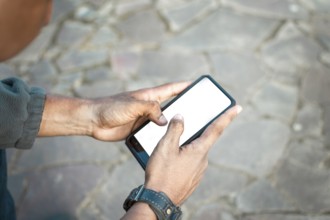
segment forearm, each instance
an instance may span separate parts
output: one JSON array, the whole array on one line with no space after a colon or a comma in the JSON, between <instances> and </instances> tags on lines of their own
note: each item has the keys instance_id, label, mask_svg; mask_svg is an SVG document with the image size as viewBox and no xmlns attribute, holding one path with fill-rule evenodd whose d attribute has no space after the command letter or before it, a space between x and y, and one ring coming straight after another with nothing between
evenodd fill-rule
<instances>
[{"instance_id":1,"label":"forearm","mask_svg":"<svg viewBox=\"0 0 330 220\"><path fill-rule=\"evenodd\" d=\"M148 204L137 202L139 203L135 203L121 219L122 220L157 220L157 218L153 211L151 209Z\"/></svg>"},{"instance_id":2,"label":"forearm","mask_svg":"<svg viewBox=\"0 0 330 220\"><path fill-rule=\"evenodd\" d=\"M85 99L72 98L59 96L47 95L46 98L45 105L39 132L38 135L40 137L53 136L76 135L91 135L93 126L93 117L90 102L89 100Z\"/></svg>"}]
</instances>

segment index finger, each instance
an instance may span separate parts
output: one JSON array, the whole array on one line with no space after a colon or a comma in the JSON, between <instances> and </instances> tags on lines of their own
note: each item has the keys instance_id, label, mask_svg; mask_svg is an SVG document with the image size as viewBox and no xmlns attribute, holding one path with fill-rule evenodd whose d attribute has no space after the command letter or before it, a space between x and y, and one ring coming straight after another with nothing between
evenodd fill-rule
<instances>
[{"instance_id":1,"label":"index finger","mask_svg":"<svg viewBox=\"0 0 330 220\"><path fill-rule=\"evenodd\" d=\"M242 106L236 105L227 111L217 119L205 130L201 136L192 142L193 144L197 146L201 145L206 148L207 152L222 133L223 131L232 121L242 110Z\"/></svg>"},{"instance_id":2,"label":"index finger","mask_svg":"<svg viewBox=\"0 0 330 220\"><path fill-rule=\"evenodd\" d=\"M184 82L168 83L163 85L151 88L139 90L135 92L136 97L145 100L149 101L154 100L152 101L157 101L160 103L169 99L170 98L175 96L182 92L184 89L188 87L191 83L190 81L186 81Z\"/></svg>"}]
</instances>

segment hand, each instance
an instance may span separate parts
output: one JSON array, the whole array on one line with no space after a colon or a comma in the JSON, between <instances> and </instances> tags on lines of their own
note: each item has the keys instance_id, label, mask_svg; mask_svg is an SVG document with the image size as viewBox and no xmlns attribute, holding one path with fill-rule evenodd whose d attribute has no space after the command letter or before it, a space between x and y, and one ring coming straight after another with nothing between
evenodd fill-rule
<instances>
[{"instance_id":1,"label":"hand","mask_svg":"<svg viewBox=\"0 0 330 220\"><path fill-rule=\"evenodd\" d=\"M170 122L167 132L156 147L150 158L146 168L145 187L157 191L161 191L168 195L174 204L180 205L189 197L199 184L208 165L208 152L216 140L230 123L242 109L240 106L235 106L229 110L210 125L201 136L189 144L179 147L179 141L184 129L184 122L181 116L177 115Z\"/></svg>"},{"instance_id":2,"label":"hand","mask_svg":"<svg viewBox=\"0 0 330 220\"><path fill-rule=\"evenodd\" d=\"M131 132L148 119L159 125L163 125L167 124L167 119L162 115L160 104L164 101L179 94L182 91L191 83L189 82L183 82L179 83L173 83L167 84L157 87L124 93L106 98L101 98L93 100L92 105L94 116L94 126L92 134L93 137L100 140L111 141L117 141L126 138Z\"/></svg>"},{"instance_id":3,"label":"hand","mask_svg":"<svg viewBox=\"0 0 330 220\"><path fill-rule=\"evenodd\" d=\"M168 122L163 116L161 112L160 103L172 97L177 95L188 86L191 82L180 82L167 84L157 87L124 93L104 98L92 99L85 99L71 98L59 96L47 95L42 119L38 136L51 136L84 135L91 136L97 139L107 141L115 141L122 140L128 136L131 132L147 119L149 119L159 125L164 125Z\"/></svg>"}]
</instances>

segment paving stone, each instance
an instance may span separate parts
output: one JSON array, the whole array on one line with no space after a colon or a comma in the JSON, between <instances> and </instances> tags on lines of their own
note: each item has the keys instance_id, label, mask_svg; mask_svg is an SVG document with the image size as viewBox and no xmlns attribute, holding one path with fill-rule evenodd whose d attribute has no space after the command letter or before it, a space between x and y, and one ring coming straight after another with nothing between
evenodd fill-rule
<instances>
[{"instance_id":1,"label":"paving stone","mask_svg":"<svg viewBox=\"0 0 330 220\"><path fill-rule=\"evenodd\" d=\"M319 37L321 41L326 47L329 51L330 49L330 36L326 36L322 35L324 36Z\"/></svg>"},{"instance_id":2,"label":"paving stone","mask_svg":"<svg viewBox=\"0 0 330 220\"><path fill-rule=\"evenodd\" d=\"M12 59L11 60L11 61L16 63L21 62L35 62L39 60L43 53L44 53L51 42L53 36L56 30L56 26L54 25L48 25L47 27L43 28L41 32L37 38L26 48L19 54Z\"/></svg>"},{"instance_id":3,"label":"paving stone","mask_svg":"<svg viewBox=\"0 0 330 220\"><path fill-rule=\"evenodd\" d=\"M108 61L108 51L105 47L101 49L95 50L76 50L70 51L64 54L57 60L57 64L59 68L63 71L72 71L80 69L98 65L104 63Z\"/></svg>"},{"instance_id":4,"label":"paving stone","mask_svg":"<svg viewBox=\"0 0 330 220\"><path fill-rule=\"evenodd\" d=\"M272 76L272 80L275 82L289 86L296 87L300 87L302 79L303 79L304 75L303 73L302 75L302 71L292 72L273 71L272 71L269 71Z\"/></svg>"},{"instance_id":5,"label":"paving stone","mask_svg":"<svg viewBox=\"0 0 330 220\"><path fill-rule=\"evenodd\" d=\"M223 208L217 204L209 204L211 205L202 206L196 213L193 218L190 219L195 220L205 219L209 220L234 220L236 219L232 214L225 210L223 210Z\"/></svg>"},{"instance_id":6,"label":"paving stone","mask_svg":"<svg viewBox=\"0 0 330 220\"><path fill-rule=\"evenodd\" d=\"M146 7L151 5L151 0L122 0L118 2L116 6L115 13L120 16L124 15L128 13L132 12L146 8Z\"/></svg>"},{"instance_id":7,"label":"paving stone","mask_svg":"<svg viewBox=\"0 0 330 220\"><path fill-rule=\"evenodd\" d=\"M181 34L175 36L164 45L168 47L186 48L196 50L206 50L229 49L253 49L257 47L270 33L278 24L278 20L267 19L239 14L227 9L221 9L212 14L199 23L193 26Z\"/></svg>"},{"instance_id":8,"label":"paving stone","mask_svg":"<svg viewBox=\"0 0 330 220\"><path fill-rule=\"evenodd\" d=\"M320 137L322 134L322 111L319 106L310 104L305 104L299 111L295 122L293 126L293 128L297 128L299 129L294 129L296 134L303 137L305 136L309 136Z\"/></svg>"},{"instance_id":9,"label":"paving stone","mask_svg":"<svg viewBox=\"0 0 330 220\"><path fill-rule=\"evenodd\" d=\"M328 30L330 29L330 18L328 18L323 16L319 16L316 14L311 21L311 34L317 38L321 43L323 46L329 50L330 50L330 34Z\"/></svg>"},{"instance_id":10,"label":"paving stone","mask_svg":"<svg viewBox=\"0 0 330 220\"><path fill-rule=\"evenodd\" d=\"M274 188L267 180L261 179L253 183L240 194L237 198L237 205L239 209L245 213L257 213L269 211L284 211L292 210L292 207L285 201L283 196L281 195L279 191Z\"/></svg>"},{"instance_id":11,"label":"paving stone","mask_svg":"<svg viewBox=\"0 0 330 220\"><path fill-rule=\"evenodd\" d=\"M104 6L104 4L108 1L106 0L84 0L85 2L95 7L95 8L99 8L103 6Z\"/></svg>"},{"instance_id":12,"label":"paving stone","mask_svg":"<svg viewBox=\"0 0 330 220\"><path fill-rule=\"evenodd\" d=\"M162 11L166 18L169 20L171 28L173 31L177 31L189 23L195 18L201 15L212 8L216 7L216 2L213 0L208 0L204 1L198 0L193 0L195 1L190 1L183 4L176 5L175 7L166 8Z\"/></svg>"},{"instance_id":13,"label":"paving stone","mask_svg":"<svg viewBox=\"0 0 330 220\"><path fill-rule=\"evenodd\" d=\"M329 68L330 66L330 53L322 53L321 56L321 62L322 62L328 66Z\"/></svg>"},{"instance_id":14,"label":"paving stone","mask_svg":"<svg viewBox=\"0 0 330 220\"><path fill-rule=\"evenodd\" d=\"M93 46L109 46L114 44L118 41L118 37L116 33L111 29L109 27L103 26L98 30L88 43L89 44Z\"/></svg>"},{"instance_id":15,"label":"paving stone","mask_svg":"<svg viewBox=\"0 0 330 220\"><path fill-rule=\"evenodd\" d=\"M113 163L119 160L120 156L119 147L117 143L104 142L98 141L88 137L57 137L55 138L45 138L37 139L32 150L24 152L16 165L21 169L31 169L37 167L42 167L46 166L64 164L68 164L80 162L92 162Z\"/></svg>"},{"instance_id":16,"label":"paving stone","mask_svg":"<svg viewBox=\"0 0 330 220\"><path fill-rule=\"evenodd\" d=\"M58 45L66 47L72 47L81 45L87 38L92 32L93 30L92 26L82 23L75 21L66 21L63 25L57 37L56 42Z\"/></svg>"},{"instance_id":17,"label":"paving stone","mask_svg":"<svg viewBox=\"0 0 330 220\"><path fill-rule=\"evenodd\" d=\"M61 75L57 76L58 80L57 84L51 89L52 94L53 93L63 95L67 95L71 94L72 89L81 85L83 81L83 73L81 72L71 72L73 73L68 73Z\"/></svg>"},{"instance_id":18,"label":"paving stone","mask_svg":"<svg viewBox=\"0 0 330 220\"><path fill-rule=\"evenodd\" d=\"M279 25L279 29L275 34L274 32L273 40L285 40L290 39L294 37L298 37L302 35L303 32L302 31L299 27L301 27L298 25L302 23L302 21L292 22L294 21L288 21L286 22L280 26Z\"/></svg>"},{"instance_id":19,"label":"paving stone","mask_svg":"<svg viewBox=\"0 0 330 220\"><path fill-rule=\"evenodd\" d=\"M326 14L328 2L324 0L273 0L269 1L253 0L190 0L122 0L118 1L94 0L55 0L53 18L50 28L54 29L34 47L40 50L32 49L21 58L0 65L0 77L14 74L32 83L32 79L51 87L51 91L59 94L96 97L141 88L150 87L171 81L196 79L199 75L215 70L212 76L224 86L244 107L244 111L225 132L210 153L211 164L201 185L184 206L185 219L268 220L330 220L329 215L316 215L323 211L328 213L329 205L330 136L329 67L327 55L330 50L330 16ZM105 143L86 138L63 137L57 140L39 139L32 151L24 151L16 164L11 164L9 182L16 201L25 193L25 186L30 186L18 219L118 219L123 215L122 204L131 189L143 183L144 174L135 159L118 165L126 156L119 152L124 143ZM88 26L94 29L80 48L66 51L55 44L59 25L70 23L74 18L77 22L82 27ZM107 173L103 168L87 165L68 171L64 164L103 164L111 167L111 175L100 190L93 191L93 195L86 200L86 192L90 192ZM260 195L261 199L254 203L245 202L246 207L269 214L261 214L257 211L245 215L240 213L247 211L224 207L220 202L228 199L231 207L237 197L249 202ZM259 93L271 90L268 100L258 102L250 96L269 77L273 80L266 83ZM245 188L252 178L247 175L276 178L276 188L262 179ZM278 208L282 202L279 192L298 209L291 213L291 207ZM295 118L287 125L274 120L265 120L264 116L278 119ZM294 96L302 84L298 111ZM271 99L275 100L277 110L266 111ZM60 71L53 79L52 67L55 63ZM16 173L24 170L43 170L39 173ZM59 173L65 173L62 182L58 185ZM19 155L9 151L9 160ZM312 14L307 20L305 7ZM166 33L172 30L184 30L179 33ZM68 46L78 43L82 35ZM276 214L278 210L284 210L286 214ZM290 138L287 151L281 156ZM277 28L281 28L273 39L274 32ZM190 50L200 50L198 54L191 53ZM264 68L264 62L271 68ZM42 204L42 209L34 209ZM288 115L283 114L285 107ZM290 133L290 124L294 132ZM256 53L248 52L256 49Z\"/></svg>"},{"instance_id":20,"label":"paving stone","mask_svg":"<svg viewBox=\"0 0 330 220\"><path fill-rule=\"evenodd\" d=\"M133 51L122 49L124 50L117 50L111 51L111 64L113 72L116 73L121 76L126 76L134 74L137 72L139 64L140 64L140 55L138 51Z\"/></svg>"},{"instance_id":21,"label":"paving stone","mask_svg":"<svg viewBox=\"0 0 330 220\"><path fill-rule=\"evenodd\" d=\"M277 71L284 72L301 72L301 69L305 69L309 68L316 62L317 62L322 50L318 44L313 40L302 35L297 35L297 30L296 32L291 24L290 26L284 26L283 28L275 38L263 47L261 51L265 61L271 68Z\"/></svg>"},{"instance_id":22,"label":"paving stone","mask_svg":"<svg viewBox=\"0 0 330 220\"><path fill-rule=\"evenodd\" d=\"M249 93L253 87L260 81L263 80L266 74L262 67L263 67L262 63L254 54L248 53L219 52L215 53L211 53L210 56L213 67L215 70L214 77L222 84L226 85L234 96L237 101L242 104L250 98Z\"/></svg>"},{"instance_id":23,"label":"paving stone","mask_svg":"<svg viewBox=\"0 0 330 220\"><path fill-rule=\"evenodd\" d=\"M4 63L0 63L0 79L3 79L16 76L18 74L16 74L14 69L13 67L9 65Z\"/></svg>"},{"instance_id":24,"label":"paving stone","mask_svg":"<svg viewBox=\"0 0 330 220\"><path fill-rule=\"evenodd\" d=\"M262 177L267 175L270 173L281 157L289 139L290 135L290 130L287 125L274 120L259 120L261 119L232 124L222 135L220 139L211 150L210 155L210 159L213 163L242 170L247 172L253 175Z\"/></svg>"},{"instance_id":25,"label":"paving stone","mask_svg":"<svg viewBox=\"0 0 330 220\"><path fill-rule=\"evenodd\" d=\"M329 105L325 105L324 108L324 129L326 130L330 130L330 105L328 104Z\"/></svg>"},{"instance_id":26,"label":"paving stone","mask_svg":"<svg viewBox=\"0 0 330 220\"><path fill-rule=\"evenodd\" d=\"M135 80L128 80L125 84L125 90L128 91L133 91L146 88L151 88L156 86L159 85L155 83L148 80L142 79L137 79L139 80L133 79Z\"/></svg>"},{"instance_id":27,"label":"paving stone","mask_svg":"<svg viewBox=\"0 0 330 220\"><path fill-rule=\"evenodd\" d=\"M322 166L325 161L327 160L328 156L330 156L330 152L328 152L324 146L324 142L323 144L320 140L309 139L305 139L307 140L299 141L295 141L290 144L289 148L289 152L287 158L294 162L295 163L300 165L301 166L312 169L317 170L324 167Z\"/></svg>"},{"instance_id":28,"label":"paving stone","mask_svg":"<svg viewBox=\"0 0 330 220\"><path fill-rule=\"evenodd\" d=\"M311 23L308 21L296 21L295 24L300 31L304 33L312 34L312 32L313 32Z\"/></svg>"},{"instance_id":29,"label":"paving stone","mask_svg":"<svg viewBox=\"0 0 330 220\"><path fill-rule=\"evenodd\" d=\"M81 2L78 0L57 0L53 2L53 8L52 19L52 23L56 23L67 17L70 13L74 11L75 7Z\"/></svg>"},{"instance_id":30,"label":"paving stone","mask_svg":"<svg viewBox=\"0 0 330 220\"><path fill-rule=\"evenodd\" d=\"M102 7L99 8L98 13L98 18L102 18L99 20L96 20L97 23L101 22L103 26L104 22L108 22L107 21L106 19L101 19L104 18L106 18L113 13L113 2L105 1L107 2L103 4Z\"/></svg>"},{"instance_id":31,"label":"paving stone","mask_svg":"<svg viewBox=\"0 0 330 220\"><path fill-rule=\"evenodd\" d=\"M101 178L106 174L106 170L100 167L92 165L83 165L79 166L63 167L56 168L33 174L28 179L29 187L26 196L23 201L18 213L18 219L23 219L28 216L29 219L41 220L42 219L76 219L76 209L90 191L99 183ZM42 208L37 208L41 205L42 203Z\"/></svg>"},{"instance_id":32,"label":"paving stone","mask_svg":"<svg viewBox=\"0 0 330 220\"><path fill-rule=\"evenodd\" d=\"M330 169L330 155L328 151L328 155L326 159L322 161L320 167L325 170L329 171Z\"/></svg>"},{"instance_id":33,"label":"paving stone","mask_svg":"<svg viewBox=\"0 0 330 220\"><path fill-rule=\"evenodd\" d=\"M309 15L308 11L303 7L301 6L299 1L295 0L274 0L265 2L261 0L222 0L224 5L233 7L237 10L247 11L248 12L268 17L282 18L289 19L308 19Z\"/></svg>"},{"instance_id":34,"label":"paving stone","mask_svg":"<svg viewBox=\"0 0 330 220\"><path fill-rule=\"evenodd\" d=\"M29 78L29 82L34 85L36 85L45 88L49 90L52 86L57 81L56 76L57 78L57 72L54 66L47 60L42 60L39 62L34 64L28 71Z\"/></svg>"},{"instance_id":35,"label":"paving stone","mask_svg":"<svg viewBox=\"0 0 330 220\"><path fill-rule=\"evenodd\" d=\"M126 40L134 42L145 43L155 43L160 41L164 38L165 32L165 25L158 16L155 11L151 10L139 12L130 16L126 19L119 21L116 26L122 34Z\"/></svg>"},{"instance_id":36,"label":"paving stone","mask_svg":"<svg viewBox=\"0 0 330 220\"><path fill-rule=\"evenodd\" d=\"M330 5L329 1L325 0L303 0L302 2L311 9L317 12L322 12L329 13L330 11Z\"/></svg>"},{"instance_id":37,"label":"paving stone","mask_svg":"<svg viewBox=\"0 0 330 220\"><path fill-rule=\"evenodd\" d=\"M182 218L182 220L190 220L191 217L190 214L191 213L189 209L188 210L184 204L180 207L183 213Z\"/></svg>"},{"instance_id":38,"label":"paving stone","mask_svg":"<svg viewBox=\"0 0 330 220\"><path fill-rule=\"evenodd\" d=\"M292 214L286 214L288 215L282 214L261 214L259 215L255 215L243 217L241 220L310 220L309 217L300 215Z\"/></svg>"},{"instance_id":39,"label":"paving stone","mask_svg":"<svg viewBox=\"0 0 330 220\"><path fill-rule=\"evenodd\" d=\"M58 47L54 45L52 46L48 49L47 50L43 56L42 58L47 60L51 61L55 59L61 54L62 50L63 49Z\"/></svg>"},{"instance_id":40,"label":"paving stone","mask_svg":"<svg viewBox=\"0 0 330 220\"><path fill-rule=\"evenodd\" d=\"M157 7L160 8L165 8L176 7L178 5L183 4L187 1L183 0L174 0L170 1L166 0L157 0Z\"/></svg>"},{"instance_id":41,"label":"paving stone","mask_svg":"<svg viewBox=\"0 0 330 220\"><path fill-rule=\"evenodd\" d=\"M6 149L6 157L8 170L9 174L11 169L10 168L10 167L12 163L16 156L16 154L21 150L10 148L8 149Z\"/></svg>"},{"instance_id":42,"label":"paving stone","mask_svg":"<svg viewBox=\"0 0 330 220\"><path fill-rule=\"evenodd\" d=\"M97 11L94 9L86 5L83 5L76 9L76 10L74 15L75 19L85 22L93 22L97 17Z\"/></svg>"},{"instance_id":43,"label":"paving stone","mask_svg":"<svg viewBox=\"0 0 330 220\"><path fill-rule=\"evenodd\" d=\"M99 212L97 211L99 210L95 210L89 209L89 207L82 209L78 216L79 216L78 219L81 220L98 220L102 219L103 220L100 216Z\"/></svg>"},{"instance_id":44,"label":"paving stone","mask_svg":"<svg viewBox=\"0 0 330 220\"><path fill-rule=\"evenodd\" d=\"M119 219L123 216L125 212L122 207L123 203L131 191L135 188L144 183L144 172L143 170L135 159L132 159L119 166L116 166L111 175L96 197L95 203L98 209L99 208L105 219Z\"/></svg>"},{"instance_id":45,"label":"paving stone","mask_svg":"<svg viewBox=\"0 0 330 220\"><path fill-rule=\"evenodd\" d=\"M328 106L325 106L324 111L324 123L323 127L324 133L325 138L324 139L326 148L329 150L330 150L330 105L326 105Z\"/></svg>"},{"instance_id":46,"label":"paving stone","mask_svg":"<svg viewBox=\"0 0 330 220\"><path fill-rule=\"evenodd\" d=\"M238 124L242 122L254 120L258 120L262 117L258 111L252 106L249 104L243 104L244 108L243 110L237 118L232 122L230 126L235 126L233 125Z\"/></svg>"},{"instance_id":47,"label":"paving stone","mask_svg":"<svg viewBox=\"0 0 330 220\"><path fill-rule=\"evenodd\" d=\"M109 67L105 66L100 66L102 67L97 67L86 71L85 78L83 79L89 83L91 83L100 82L106 80L111 80L109 79L113 78L113 74L110 69Z\"/></svg>"},{"instance_id":48,"label":"paving stone","mask_svg":"<svg viewBox=\"0 0 330 220\"><path fill-rule=\"evenodd\" d=\"M293 86L284 85L279 83L273 82L265 84L252 100L253 104L260 113L260 114L277 118L290 122L293 118L297 108L298 104L298 88Z\"/></svg>"},{"instance_id":49,"label":"paving stone","mask_svg":"<svg viewBox=\"0 0 330 220\"><path fill-rule=\"evenodd\" d=\"M302 96L306 101L314 103L319 103L321 104L330 103L330 96L327 94L330 94L330 69L324 66L318 65L313 68L309 71L307 75L304 79L302 85Z\"/></svg>"},{"instance_id":50,"label":"paving stone","mask_svg":"<svg viewBox=\"0 0 330 220\"><path fill-rule=\"evenodd\" d=\"M310 220L330 220L330 216L318 216L316 217L310 217Z\"/></svg>"},{"instance_id":51,"label":"paving stone","mask_svg":"<svg viewBox=\"0 0 330 220\"><path fill-rule=\"evenodd\" d=\"M122 81L116 80L110 80L108 81L100 82L96 83L88 84L83 85L74 89L76 95L80 97L88 98L92 98L103 97L113 95L119 93L124 92L124 84Z\"/></svg>"},{"instance_id":52,"label":"paving stone","mask_svg":"<svg viewBox=\"0 0 330 220\"><path fill-rule=\"evenodd\" d=\"M26 188L27 183L27 179L25 178L29 175L26 173L21 173L19 174L9 175L8 177L7 186L15 203L16 209L18 209L24 196L24 192Z\"/></svg>"},{"instance_id":53,"label":"paving stone","mask_svg":"<svg viewBox=\"0 0 330 220\"><path fill-rule=\"evenodd\" d=\"M113 3L109 2L105 4L101 8L97 9L99 7L95 7L88 5L82 5L75 11L74 18L83 22L91 24L101 24L105 23L105 16L108 16L108 18L111 18L111 16L110 12L112 8L112 4Z\"/></svg>"},{"instance_id":54,"label":"paving stone","mask_svg":"<svg viewBox=\"0 0 330 220\"><path fill-rule=\"evenodd\" d=\"M215 199L224 196L235 195L244 188L248 181L248 177L240 173L223 169L217 168L213 166L209 166L205 173L205 174L201 183L194 193L188 199L185 203L188 209L192 210L196 210L201 204L211 199Z\"/></svg>"},{"instance_id":55,"label":"paving stone","mask_svg":"<svg viewBox=\"0 0 330 220\"><path fill-rule=\"evenodd\" d=\"M157 84L166 82L182 80L193 80L200 76L200 75L208 73L208 66L206 60L203 55L189 53L179 52L167 52L145 51L141 57L141 63L138 70L138 78L143 79L147 79L153 81Z\"/></svg>"},{"instance_id":56,"label":"paving stone","mask_svg":"<svg viewBox=\"0 0 330 220\"><path fill-rule=\"evenodd\" d=\"M324 212L328 212L330 208L330 173L327 171L319 171L306 168L295 163L289 161L285 161L278 170L276 176L276 184L279 189L282 192L286 194L299 210L305 213L310 212L317 213Z\"/></svg>"}]
</instances>

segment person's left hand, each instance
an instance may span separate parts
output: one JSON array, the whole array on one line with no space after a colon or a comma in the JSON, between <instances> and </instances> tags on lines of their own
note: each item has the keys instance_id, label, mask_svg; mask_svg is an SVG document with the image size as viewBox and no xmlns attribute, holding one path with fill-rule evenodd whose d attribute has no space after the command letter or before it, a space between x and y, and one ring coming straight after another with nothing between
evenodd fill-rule
<instances>
[{"instance_id":1,"label":"person's left hand","mask_svg":"<svg viewBox=\"0 0 330 220\"><path fill-rule=\"evenodd\" d=\"M166 100L177 95L187 87L191 82L180 82L178 83L171 83L156 87L147 89L143 89L136 91L123 93L105 98L92 99L91 105L93 114L93 122L92 137L93 137L99 140L108 141L115 141L122 140L128 136L131 132L148 119L159 125L164 125L168 123L161 111L160 104Z\"/></svg>"}]
</instances>

